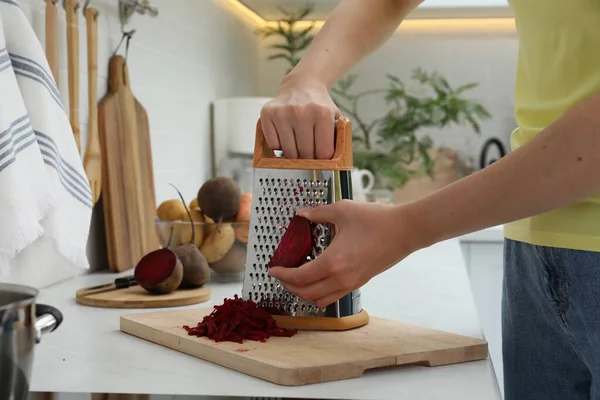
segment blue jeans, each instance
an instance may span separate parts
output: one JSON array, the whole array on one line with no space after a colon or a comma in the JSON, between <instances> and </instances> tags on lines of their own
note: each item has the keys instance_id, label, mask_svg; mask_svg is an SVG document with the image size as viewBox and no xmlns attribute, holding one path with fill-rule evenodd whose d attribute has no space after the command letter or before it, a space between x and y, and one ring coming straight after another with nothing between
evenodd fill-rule
<instances>
[{"instance_id":1,"label":"blue jeans","mask_svg":"<svg viewBox=\"0 0 600 400\"><path fill-rule=\"evenodd\" d=\"M506 239L505 243L502 312L503 355L505 400L600 400L600 253L538 246Z\"/></svg>"}]
</instances>

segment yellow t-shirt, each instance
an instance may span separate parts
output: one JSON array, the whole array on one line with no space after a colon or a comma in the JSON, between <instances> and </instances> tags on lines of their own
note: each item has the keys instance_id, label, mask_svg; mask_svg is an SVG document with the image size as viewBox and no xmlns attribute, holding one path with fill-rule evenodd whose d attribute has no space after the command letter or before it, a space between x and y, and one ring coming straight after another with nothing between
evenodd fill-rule
<instances>
[{"instance_id":1,"label":"yellow t-shirt","mask_svg":"<svg viewBox=\"0 0 600 400\"><path fill-rule=\"evenodd\" d=\"M515 100L515 116L518 128L511 135L511 146L513 150L525 143L558 118L571 107L600 89L600 0L509 0L515 18L519 44ZM600 251L600 196L595 196L546 213L504 225L504 233L507 238L544 246ZM564 135L575 134L565 130Z\"/></svg>"}]
</instances>

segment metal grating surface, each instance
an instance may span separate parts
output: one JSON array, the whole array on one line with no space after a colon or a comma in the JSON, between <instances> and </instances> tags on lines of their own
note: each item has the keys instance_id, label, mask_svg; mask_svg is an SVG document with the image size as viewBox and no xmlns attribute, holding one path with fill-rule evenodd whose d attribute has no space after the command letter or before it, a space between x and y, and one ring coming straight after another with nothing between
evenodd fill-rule
<instances>
[{"instance_id":1,"label":"metal grating surface","mask_svg":"<svg viewBox=\"0 0 600 400\"><path fill-rule=\"evenodd\" d=\"M308 171L255 169L250 230L242 296L251 299L274 314L297 316L325 316L326 309L317 307L312 303L304 301L289 293L276 279L269 277L267 265L275 250L291 219L300 208L329 204L336 199L336 180L332 172L320 171ZM331 237L328 224L315 224L313 228L314 237L312 254L307 260L316 258L329 244Z\"/></svg>"}]
</instances>

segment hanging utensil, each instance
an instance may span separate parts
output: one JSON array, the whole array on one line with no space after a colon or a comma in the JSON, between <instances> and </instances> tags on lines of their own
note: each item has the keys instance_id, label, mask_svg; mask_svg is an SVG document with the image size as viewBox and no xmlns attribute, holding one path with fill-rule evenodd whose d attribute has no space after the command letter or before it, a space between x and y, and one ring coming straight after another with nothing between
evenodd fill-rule
<instances>
[{"instance_id":1,"label":"hanging utensil","mask_svg":"<svg viewBox=\"0 0 600 400\"><path fill-rule=\"evenodd\" d=\"M102 177L103 181L102 196L103 211L106 230L106 243L109 269L114 272L128 270L135 266L143 255L160 248L155 225L156 205L148 113L132 92L130 78L125 57L116 54L118 47L109 61L109 91L98 103L98 126L102 152ZM128 41L132 32L124 32L124 38Z\"/></svg>"},{"instance_id":2,"label":"hanging utensil","mask_svg":"<svg viewBox=\"0 0 600 400\"><path fill-rule=\"evenodd\" d=\"M86 149L84 156L84 166L91 188L93 201L94 205L98 200L100 195L102 183L101 156L98 128L97 82L97 22L98 12L96 9L87 7L87 2L84 8L84 12L87 30L87 48L88 82L89 124L88 122L88 137Z\"/></svg>"},{"instance_id":3,"label":"hanging utensil","mask_svg":"<svg viewBox=\"0 0 600 400\"><path fill-rule=\"evenodd\" d=\"M78 150L80 153L80 139L79 116L79 35L78 18L76 11L79 6L79 2L75 0L64 0L64 5L66 12L67 36L68 79L69 107L70 122L74 135Z\"/></svg>"},{"instance_id":4,"label":"hanging utensil","mask_svg":"<svg viewBox=\"0 0 600 400\"><path fill-rule=\"evenodd\" d=\"M58 88L59 78L58 72L59 70L58 34L58 13L56 5L57 0L46 0L45 19L45 50L47 59L53 76Z\"/></svg>"}]
</instances>

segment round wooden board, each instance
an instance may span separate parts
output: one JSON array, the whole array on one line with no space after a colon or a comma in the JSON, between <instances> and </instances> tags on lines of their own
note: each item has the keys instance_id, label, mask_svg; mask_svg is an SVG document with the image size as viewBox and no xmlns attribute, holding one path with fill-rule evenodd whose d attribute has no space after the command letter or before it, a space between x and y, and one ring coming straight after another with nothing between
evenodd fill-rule
<instances>
[{"instance_id":1,"label":"round wooden board","mask_svg":"<svg viewBox=\"0 0 600 400\"><path fill-rule=\"evenodd\" d=\"M81 295L77 291L76 298L77 303L80 304L94 307L113 308L159 308L181 306L196 304L210 300L211 296L211 291L209 287L203 286L199 288L191 289L179 289L167 294L150 294L146 290L139 286L135 286L125 289L120 289L99 293L87 295Z\"/></svg>"}]
</instances>

